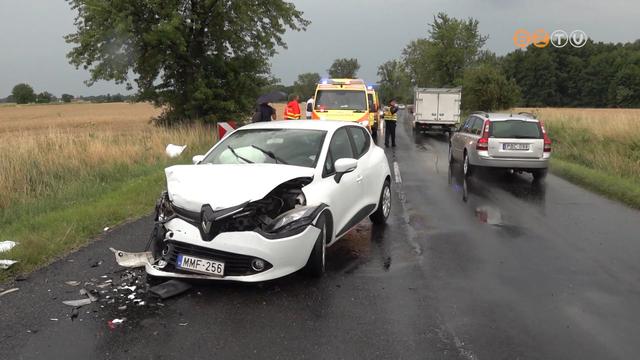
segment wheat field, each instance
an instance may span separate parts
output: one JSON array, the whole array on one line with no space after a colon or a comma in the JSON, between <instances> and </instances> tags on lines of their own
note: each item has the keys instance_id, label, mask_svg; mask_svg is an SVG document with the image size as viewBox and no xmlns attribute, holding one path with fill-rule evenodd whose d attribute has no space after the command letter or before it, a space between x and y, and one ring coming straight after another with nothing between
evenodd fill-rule
<instances>
[{"instance_id":1,"label":"wheat field","mask_svg":"<svg viewBox=\"0 0 640 360\"><path fill-rule=\"evenodd\" d=\"M513 111L525 111L534 113L539 119L543 120L553 142L553 156L609 174L626 178L640 183L640 109L587 109L565 108L520 108Z\"/></svg>"},{"instance_id":2,"label":"wheat field","mask_svg":"<svg viewBox=\"0 0 640 360\"><path fill-rule=\"evenodd\" d=\"M90 178L99 171L115 167L125 168L140 165L156 164L167 160L164 149L168 143L185 144L191 149L204 149L215 142L215 132L204 126L192 126L168 129L156 127L150 121L162 111L146 103L79 104L6 106L0 106L0 209L7 208L17 202L27 202L62 191L69 182Z\"/></svg>"}]
</instances>

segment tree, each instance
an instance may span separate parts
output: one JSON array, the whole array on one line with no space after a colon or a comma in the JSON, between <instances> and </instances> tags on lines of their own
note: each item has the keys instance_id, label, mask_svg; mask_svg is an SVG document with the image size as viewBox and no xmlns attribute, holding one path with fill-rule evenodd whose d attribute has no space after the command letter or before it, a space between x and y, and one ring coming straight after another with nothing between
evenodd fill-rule
<instances>
[{"instance_id":1,"label":"tree","mask_svg":"<svg viewBox=\"0 0 640 360\"><path fill-rule=\"evenodd\" d=\"M359 61L355 58L346 59L348 58L342 58L334 60L334 61L329 69L327 70L330 77L333 78L355 78L360 67Z\"/></svg>"},{"instance_id":2,"label":"tree","mask_svg":"<svg viewBox=\"0 0 640 360\"><path fill-rule=\"evenodd\" d=\"M74 96L69 94L63 94L62 93L61 98L64 103L70 103L74 98Z\"/></svg>"},{"instance_id":3,"label":"tree","mask_svg":"<svg viewBox=\"0 0 640 360\"><path fill-rule=\"evenodd\" d=\"M38 103L50 103L54 98L54 96L50 93L46 91L45 91L38 94L35 101Z\"/></svg>"},{"instance_id":4,"label":"tree","mask_svg":"<svg viewBox=\"0 0 640 360\"><path fill-rule=\"evenodd\" d=\"M313 96L315 92L316 85L320 82L321 78L318 73L305 73L298 75L297 79L293 85L293 92L298 95L299 95L301 99L305 100Z\"/></svg>"},{"instance_id":5,"label":"tree","mask_svg":"<svg viewBox=\"0 0 640 360\"><path fill-rule=\"evenodd\" d=\"M67 0L78 13L75 23L76 32L65 37L66 41L75 46L67 55L72 65L90 70L89 86L99 80L112 80L131 89L133 81L138 87L138 100L149 100L166 109L160 121L167 124L205 117L212 120L245 113L254 107L259 90L268 83L269 58L275 54L277 47L287 47L282 37L287 29L304 30L309 23L291 2L282 0L244 1L222 0L110 0L106 1L88 0Z\"/></svg>"},{"instance_id":6,"label":"tree","mask_svg":"<svg viewBox=\"0 0 640 360\"><path fill-rule=\"evenodd\" d=\"M384 63L378 67L378 73L380 87L379 90L382 103L386 103L392 99L395 99L402 103L410 102L412 97L412 85L407 71L403 63L398 60L392 60Z\"/></svg>"},{"instance_id":7,"label":"tree","mask_svg":"<svg viewBox=\"0 0 640 360\"><path fill-rule=\"evenodd\" d=\"M464 109L474 111L488 111L508 109L516 105L519 98L520 91L514 80L508 80L501 71L497 67L486 64L482 64L465 70L463 81L463 92L462 105Z\"/></svg>"},{"instance_id":8,"label":"tree","mask_svg":"<svg viewBox=\"0 0 640 360\"><path fill-rule=\"evenodd\" d=\"M21 83L14 86L12 91L12 95L15 100L17 104L25 104L35 102L36 98L35 92L31 86L25 83Z\"/></svg>"},{"instance_id":9,"label":"tree","mask_svg":"<svg viewBox=\"0 0 640 360\"><path fill-rule=\"evenodd\" d=\"M410 73L418 86L433 86L437 87L458 85L461 83L464 70L478 61L480 55L487 56L480 51L488 37L481 35L478 29L479 22L474 19L461 20L449 17L446 13L438 13L434 18L433 23L429 24L428 38L415 40L404 49L403 56Z\"/></svg>"}]
</instances>

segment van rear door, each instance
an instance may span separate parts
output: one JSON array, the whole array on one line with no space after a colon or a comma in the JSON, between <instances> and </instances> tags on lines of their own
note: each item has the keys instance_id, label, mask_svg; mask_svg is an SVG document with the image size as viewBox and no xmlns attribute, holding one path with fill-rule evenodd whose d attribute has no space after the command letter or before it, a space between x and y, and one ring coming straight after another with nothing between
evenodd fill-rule
<instances>
[{"instance_id":1,"label":"van rear door","mask_svg":"<svg viewBox=\"0 0 640 360\"><path fill-rule=\"evenodd\" d=\"M544 143L543 135L538 121L533 121L517 119L508 119L510 120L491 121L489 133L489 142L488 151L490 156L500 158L543 158Z\"/></svg>"},{"instance_id":2,"label":"van rear door","mask_svg":"<svg viewBox=\"0 0 640 360\"><path fill-rule=\"evenodd\" d=\"M453 122L456 123L459 121L460 115L459 111L460 107L460 93L439 93L438 119L440 121L449 123Z\"/></svg>"}]
</instances>

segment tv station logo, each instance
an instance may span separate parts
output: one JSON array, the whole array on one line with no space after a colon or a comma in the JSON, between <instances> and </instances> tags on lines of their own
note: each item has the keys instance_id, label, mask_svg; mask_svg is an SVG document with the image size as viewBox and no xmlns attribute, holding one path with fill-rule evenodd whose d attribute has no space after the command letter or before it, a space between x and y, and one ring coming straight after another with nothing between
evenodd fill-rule
<instances>
[{"instance_id":1,"label":"tv station logo","mask_svg":"<svg viewBox=\"0 0 640 360\"><path fill-rule=\"evenodd\" d=\"M574 30L569 34L563 30L556 30L550 33L543 29L538 29L532 32L525 29L519 29L515 31L513 38L514 45L519 48L525 48L531 44L536 47L540 48L544 48L550 45L557 48L562 48L570 44L572 47L577 48L583 47L588 41L588 37L584 31L580 30Z\"/></svg>"}]
</instances>

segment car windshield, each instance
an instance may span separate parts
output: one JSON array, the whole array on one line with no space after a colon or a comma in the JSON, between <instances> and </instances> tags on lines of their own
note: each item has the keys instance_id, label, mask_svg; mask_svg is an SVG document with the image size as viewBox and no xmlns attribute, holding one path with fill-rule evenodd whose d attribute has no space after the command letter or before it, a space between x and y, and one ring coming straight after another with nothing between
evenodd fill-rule
<instances>
[{"instance_id":1,"label":"car windshield","mask_svg":"<svg viewBox=\"0 0 640 360\"><path fill-rule=\"evenodd\" d=\"M315 105L317 110L342 110L367 111L367 101L366 92L353 90L318 90L316 97L316 101Z\"/></svg>"},{"instance_id":2,"label":"car windshield","mask_svg":"<svg viewBox=\"0 0 640 360\"><path fill-rule=\"evenodd\" d=\"M201 163L216 164L240 164L263 163L274 163L308 167L315 167L327 131L317 130L289 129L249 129L237 131L226 138L211 152L206 157Z\"/></svg>"},{"instance_id":3,"label":"car windshield","mask_svg":"<svg viewBox=\"0 0 640 360\"><path fill-rule=\"evenodd\" d=\"M498 138L528 138L537 139L542 138L541 130L537 122L517 120L509 120L505 121L495 121L490 123L490 131L491 137Z\"/></svg>"}]
</instances>

